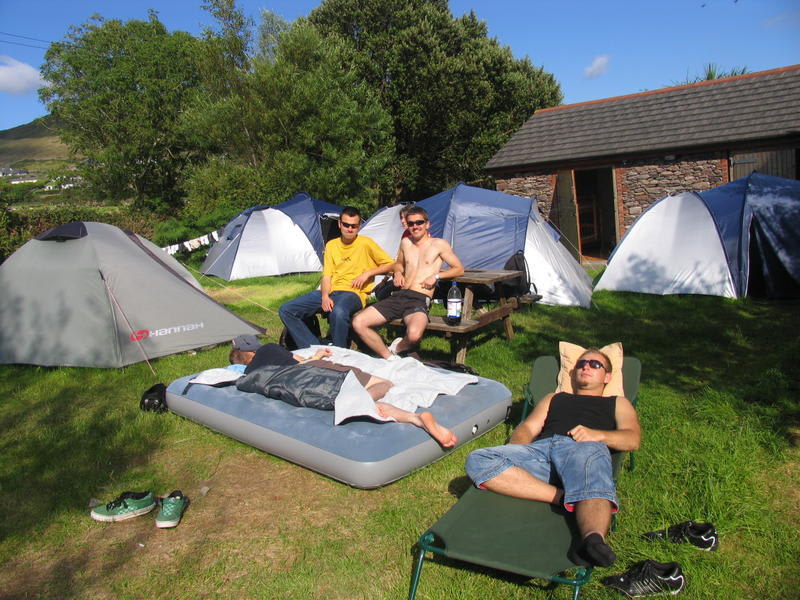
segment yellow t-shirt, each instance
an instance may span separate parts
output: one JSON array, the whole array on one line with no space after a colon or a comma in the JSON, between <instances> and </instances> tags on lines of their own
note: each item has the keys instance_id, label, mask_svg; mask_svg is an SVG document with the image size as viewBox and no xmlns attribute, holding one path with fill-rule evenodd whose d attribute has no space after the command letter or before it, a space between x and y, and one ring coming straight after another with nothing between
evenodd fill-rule
<instances>
[{"instance_id":1,"label":"yellow t-shirt","mask_svg":"<svg viewBox=\"0 0 800 600\"><path fill-rule=\"evenodd\" d=\"M364 272L386 264L395 262L373 239L359 234L351 244L344 244L340 237L327 242L325 249L322 276L331 276L331 291L349 291L358 294L363 306L374 284L374 279L366 284L362 289L358 290L352 287L352 281Z\"/></svg>"}]
</instances>

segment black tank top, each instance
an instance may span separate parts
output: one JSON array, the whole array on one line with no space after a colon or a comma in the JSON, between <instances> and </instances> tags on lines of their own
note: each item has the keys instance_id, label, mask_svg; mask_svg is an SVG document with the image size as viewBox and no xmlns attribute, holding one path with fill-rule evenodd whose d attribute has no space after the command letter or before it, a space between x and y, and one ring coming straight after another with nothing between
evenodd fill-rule
<instances>
[{"instance_id":1,"label":"black tank top","mask_svg":"<svg viewBox=\"0 0 800 600\"><path fill-rule=\"evenodd\" d=\"M566 436L568 431L578 425L583 425L588 428L608 431L617 429L615 416L616 396L593 396L572 394L564 392L559 392L552 397L543 429L536 439L545 439L557 434Z\"/></svg>"}]
</instances>

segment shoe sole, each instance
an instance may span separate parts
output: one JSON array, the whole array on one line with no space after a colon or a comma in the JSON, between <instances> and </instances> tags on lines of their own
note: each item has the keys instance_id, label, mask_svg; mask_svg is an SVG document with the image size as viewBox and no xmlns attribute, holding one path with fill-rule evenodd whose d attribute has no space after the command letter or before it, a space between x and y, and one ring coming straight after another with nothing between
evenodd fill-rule
<instances>
[{"instance_id":1,"label":"shoe sole","mask_svg":"<svg viewBox=\"0 0 800 600\"><path fill-rule=\"evenodd\" d=\"M179 523L180 519L176 520L168 521L156 521L156 527L159 528L172 528L176 527Z\"/></svg>"},{"instance_id":2,"label":"shoe sole","mask_svg":"<svg viewBox=\"0 0 800 600\"><path fill-rule=\"evenodd\" d=\"M116 522L125 520L146 514L153 510L156 506L155 502L153 505L118 515L104 515L93 512L91 513L91 517L95 520L101 522Z\"/></svg>"},{"instance_id":3,"label":"shoe sole","mask_svg":"<svg viewBox=\"0 0 800 600\"><path fill-rule=\"evenodd\" d=\"M173 528L177 526L180 522L185 511L189 504L189 499L184 497L185 503L181 512L177 519L167 520L159 520L157 516L155 524L157 528Z\"/></svg>"}]
</instances>

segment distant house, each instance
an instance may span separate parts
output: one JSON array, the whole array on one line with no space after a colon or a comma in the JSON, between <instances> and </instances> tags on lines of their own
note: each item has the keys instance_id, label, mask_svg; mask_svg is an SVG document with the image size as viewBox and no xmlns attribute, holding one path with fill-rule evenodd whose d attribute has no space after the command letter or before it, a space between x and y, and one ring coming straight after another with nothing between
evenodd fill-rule
<instances>
[{"instance_id":1,"label":"distant house","mask_svg":"<svg viewBox=\"0 0 800 600\"><path fill-rule=\"evenodd\" d=\"M4 167L0 167L0 176L5 177L16 177L21 176L28 175L29 172L25 169L19 169Z\"/></svg>"},{"instance_id":2,"label":"distant house","mask_svg":"<svg viewBox=\"0 0 800 600\"><path fill-rule=\"evenodd\" d=\"M790 178L800 178L798 154L800 146L800 65L783 68L536 111L486 165L486 170L496 178L498 191L538 198L541 212L561 230L576 256L606 257L637 216L653 202L671 192L709 189L755 171Z\"/></svg>"}]
</instances>

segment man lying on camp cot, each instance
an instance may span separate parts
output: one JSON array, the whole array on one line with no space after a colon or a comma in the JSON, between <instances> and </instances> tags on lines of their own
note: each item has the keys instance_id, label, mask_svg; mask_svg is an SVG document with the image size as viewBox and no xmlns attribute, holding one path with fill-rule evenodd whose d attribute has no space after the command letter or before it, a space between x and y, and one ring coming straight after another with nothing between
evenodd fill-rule
<instances>
[{"instance_id":1,"label":"man lying on camp cot","mask_svg":"<svg viewBox=\"0 0 800 600\"><path fill-rule=\"evenodd\" d=\"M429 411L418 413L410 412L380 401L393 385L390 381L370 374L356 367L343 365L325 359L333 354L329 348L322 348L309 358L293 353L277 344L271 343L262 345L254 334L235 337L229 356L230 365L241 365L244 376L236 382L237 389L247 392L253 392L294 405L323 410L334 410L336 398L348 373L352 373L374 401L376 409L381 416L403 423L409 423L423 429L443 447L452 447L458 442L455 433L440 425Z\"/></svg>"},{"instance_id":2,"label":"man lying on camp cot","mask_svg":"<svg viewBox=\"0 0 800 600\"><path fill-rule=\"evenodd\" d=\"M616 556L605 540L613 514L618 508L610 452L637 450L640 444L641 432L635 408L627 398L620 396L602 396L605 386L611 379L611 361L607 355L591 347L581 354L571 374L574 393L561 392L545 396L536 406L532 413L512 434L509 444L476 450L467 457L466 471L476 486L514 497L563 505L570 512L574 511L581 539L577 548L570 552L569 558L578 565L608 567L616 560Z\"/></svg>"}]
</instances>

